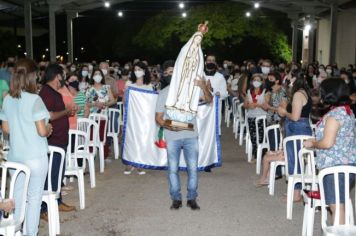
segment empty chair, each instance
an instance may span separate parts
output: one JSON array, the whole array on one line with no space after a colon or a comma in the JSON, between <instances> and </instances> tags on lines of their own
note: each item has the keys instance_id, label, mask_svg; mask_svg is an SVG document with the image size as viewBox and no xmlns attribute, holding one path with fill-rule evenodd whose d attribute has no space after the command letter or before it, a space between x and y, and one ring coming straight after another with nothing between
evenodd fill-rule
<instances>
[{"instance_id":1,"label":"empty chair","mask_svg":"<svg viewBox=\"0 0 356 236\"><path fill-rule=\"evenodd\" d=\"M99 137L99 129L98 124L94 121L90 119L86 118L78 118L77 123L77 129L86 133L88 138L87 143L82 143L81 151L78 153L77 158L83 158L84 162L86 160L88 161L89 171L90 176L91 188L93 188L96 186L95 165L95 159L97 152L97 147L99 146L98 141L99 143L98 135ZM85 168L86 166L87 165L82 166Z\"/></svg>"},{"instance_id":2,"label":"empty chair","mask_svg":"<svg viewBox=\"0 0 356 236\"><path fill-rule=\"evenodd\" d=\"M107 131L108 119L107 115L95 113L93 113L89 115L89 119L91 119L95 121L98 124L99 128L99 134L97 138L98 140L96 143L97 147L99 150L100 168L100 172L103 173L104 172L105 164L104 147L106 143L106 137Z\"/></svg>"},{"instance_id":3,"label":"empty chair","mask_svg":"<svg viewBox=\"0 0 356 236\"><path fill-rule=\"evenodd\" d=\"M84 167L85 163L83 160L83 167L79 167L78 164L78 159L80 159L84 157L80 158L81 140L88 140L87 134L85 132L77 130L69 130L69 140L68 147L66 155L66 161L65 174L64 172L65 177L74 176L76 176L78 181L79 196L80 204L80 209L84 209L85 207L85 195L84 174ZM72 142L73 144L73 153L72 150Z\"/></svg>"},{"instance_id":4,"label":"empty chair","mask_svg":"<svg viewBox=\"0 0 356 236\"><path fill-rule=\"evenodd\" d=\"M356 204L356 199L355 194L351 194L350 189L355 178L356 172L356 166L335 166L333 167L326 168L320 171L318 176L319 180L320 191L321 199L321 207L322 213L321 218L321 222L324 235L333 235L337 236L346 235L356 235L356 227L354 223L354 215L355 217L354 207L352 203ZM332 225L328 225L328 215L326 199L326 195L325 191L326 187L325 183L326 179L332 177L334 179L333 183L328 181L327 182L334 187L335 201L335 210ZM344 218L344 222L340 221ZM351 197L354 198L351 201Z\"/></svg>"},{"instance_id":5,"label":"empty chair","mask_svg":"<svg viewBox=\"0 0 356 236\"><path fill-rule=\"evenodd\" d=\"M46 202L47 206L48 216L48 220L49 236L53 235L60 234L60 225L58 205L57 199L58 199L61 189L61 178L58 178L57 190L55 192L52 188L52 186L51 181L48 181L48 185L47 188L48 189L43 192L42 201ZM59 172L57 176L62 176L63 168L63 163L65 159L65 152L62 148L51 146L49 146L49 165L47 177L48 180L52 179L52 169L53 157L54 153L59 153L60 155L60 165Z\"/></svg>"},{"instance_id":6,"label":"empty chair","mask_svg":"<svg viewBox=\"0 0 356 236\"><path fill-rule=\"evenodd\" d=\"M120 127L121 111L118 109L113 108L109 108L108 110L109 118L108 131L107 136L112 138L113 140L114 154L114 158L117 159L119 158L119 135Z\"/></svg>"},{"instance_id":7,"label":"empty chair","mask_svg":"<svg viewBox=\"0 0 356 236\"><path fill-rule=\"evenodd\" d=\"M239 142L240 146L242 146L243 140L243 136L246 129L245 115L244 114L242 109L244 104L242 103L238 105L238 112L240 115L239 114L239 118L238 120L240 129L239 132Z\"/></svg>"},{"instance_id":8,"label":"empty chair","mask_svg":"<svg viewBox=\"0 0 356 236\"><path fill-rule=\"evenodd\" d=\"M117 106L120 111L121 116L120 117L120 126L123 126L123 121L124 111L124 107L123 102L117 102Z\"/></svg>"},{"instance_id":9,"label":"empty chair","mask_svg":"<svg viewBox=\"0 0 356 236\"><path fill-rule=\"evenodd\" d=\"M14 199L14 193L15 185L19 179L19 181L24 181L23 186L23 193L19 199L15 202L15 206L17 211L21 211L17 215L19 216L18 219L14 219L14 214L12 211L7 218L2 218L0 222L0 235L12 236L16 233L21 231L23 222L25 218L26 206L28 187L30 176L30 169L24 165L19 163L11 162L3 162L0 164L0 168L2 172L1 179L1 195L4 199L8 198L10 199ZM7 179L10 177L11 172L11 178Z\"/></svg>"},{"instance_id":10,"label":"empty chair","mask_svg":"<svg viewBox=\"0 0 356 236\"><path fill-rule=\"evenodd\" d=\"M240 116L238 108L239 103L238 98L234 97L232 100L232 106L233 122L233 133L235 134L235 138L236 140L238 136L239 122L239 114Z\"/></svg>"}]
</instances>

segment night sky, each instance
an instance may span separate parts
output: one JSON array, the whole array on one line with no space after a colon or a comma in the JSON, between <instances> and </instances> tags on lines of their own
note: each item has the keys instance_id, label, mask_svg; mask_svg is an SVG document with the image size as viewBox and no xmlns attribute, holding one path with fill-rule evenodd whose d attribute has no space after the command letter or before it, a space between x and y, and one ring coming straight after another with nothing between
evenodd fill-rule
<instances>
[{"instance_id":1,"label":"night sky","mask_svg":"<svg viewBox=\"0 0 356 236\"><path fill-rule=\"evenodd\" d=\"M149 54L132 44L132 39L141 28L145 21L149 18L165 10L173 10L178 16L183 11L177 7L180 1L163 1L141 0L112 5L110 8L101 7L90 11L80 13L80 16L74 20L74 56L81 62L94 60L117 60L124 62L135 58L146 59L153 63L159 63L166 59L164 52L158 53L158 56ZM65 14L58 14L56 19L57 29L57 55L65 55L67 51L66 38L66 18ZM44 53L48 59L49 53L44 50L49 47L49 41L48 34L34 39L34 54L38 60ZM185 1L185 8L187 11L190 7L202 4L208 4L225 1L196 1ZM48 28L48 18L36 22ZM290 34L288 23L283 25L287 34ZM116 15L119 10L123 11L124 17L121 18ZM113 50L114 46L117 53L113 55ZM277 15L272 14L271 17L282 17ZM80 50L83 46L84 50ZM188 15L187 20L190 20Z\"/></svg>"}]
</instances>

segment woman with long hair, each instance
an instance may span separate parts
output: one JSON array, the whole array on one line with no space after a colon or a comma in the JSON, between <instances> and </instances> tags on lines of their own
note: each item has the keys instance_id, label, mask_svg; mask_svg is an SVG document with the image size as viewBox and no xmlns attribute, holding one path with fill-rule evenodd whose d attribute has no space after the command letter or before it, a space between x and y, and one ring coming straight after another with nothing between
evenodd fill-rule
<instances>
[{"instance_id":1,"label":"woman with long hair","mask_svg":"<svg viewBox=\"0 0 356 236\"><path fill-rule=\"evenodd\" d=\"M282 117L286 117L285 124L285 132L287 138L294 135L312 135L312 130L310 125L309 118L312 108L312 102L310 90L307 84L306 78L304 73L294 69L291 73L289 87L291 87L291 101L288 105L286 109L280 106L278 109L278 114ZM295 158L299 158L294 155L292 143L288 143L292 145L287 145L288 170L290 175L293 175L294 169ZM301 188L301 184L296 184L294 195L294 201L301 201L302 199L300 192ZM299 151L300 147L301 146L297 147L297 151Z\"/></svg>"},{"instance_id":2,"label":"woman with long hair","mask_svg":"<svg viewBox=\"0 0 356 236\"><path fill-rule=\"evenodd\" d=\"M20 201L22 194L27 194L26 216L26 229L27 235L37 235L40 215L40 211L43 191L48 169L48 160L47 153L48 149L47 138L52 132L52 127L48 122L50 115L46 107L41 98L36 94L37 90L36 84L37 70L35 63L29 59L22 59L17 62L9 93L10 94L4 98L3 109L0 115L2 122L2 128L4 133L8 133L11 137L10 148L7 158L8 160L26 165L30 169L31 174L27 193L23 193L24 175L20 174L16 182L14 193L15 203ZM15 207L14 218L18 220L21 205Z\"/></svg>"}]
</instances>

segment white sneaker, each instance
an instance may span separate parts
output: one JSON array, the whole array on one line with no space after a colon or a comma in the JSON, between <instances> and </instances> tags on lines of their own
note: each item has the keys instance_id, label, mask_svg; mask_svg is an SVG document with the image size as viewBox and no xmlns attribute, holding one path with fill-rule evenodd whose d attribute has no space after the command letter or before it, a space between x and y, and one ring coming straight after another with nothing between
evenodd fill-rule
<instances>
[{"instance_id":1,"label":"white sneaker","mask_svg":"<svg viewBox=\"0 0 356 236\"><path fill-rule=\"evenodd\" d=\"M132 167L128 170L124 169L126 170L123 172L125 175L130 175L135 168L133 167Z\"/></svg>"},{"instance_id":2,"label":"white sneaker","mask_svg":"<svg viewBox=\"0 0 356 236\"><path fill-rule=\"evenodd\" d=\"M145 171L141 169L137 169L138 176L139 175L144 175L147 173Z\"/></svg>"}]
</instances>

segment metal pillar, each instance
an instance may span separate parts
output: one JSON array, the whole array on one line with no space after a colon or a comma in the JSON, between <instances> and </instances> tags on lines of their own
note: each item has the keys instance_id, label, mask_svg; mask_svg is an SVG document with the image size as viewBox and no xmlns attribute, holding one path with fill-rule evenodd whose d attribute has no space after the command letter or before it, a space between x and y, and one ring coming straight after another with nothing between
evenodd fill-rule
<instances>
[{"instance_id":1,"label":"metal pillar","mask_svg":"<svg viewBox=\"0 0 356 236\"><path fill-rule=\"evenodd\" d=\"M315 21L315 17L312 15L310 18L311 30L310 28L308 39L308 63L312 63L316 60L314 60L315 48L315 33L317 25L316 25Z\"/></svg>"},{"instance_id":2,"label":"metal pillar","mask_svg":"<svg viewBox=\"0 0 356 236\"><path fill-rule=\"evenodd\" d=\"M292 60L293 62L297 62L297 58L298 44L298 21L294 19L295 20L292 20L292 51Z\"/></svg>"},{"instance_id":3,"label":"metal pillar","mask_svg":"<svg viewBox=\"0 0 356 236\"><path fill-rule=\"evenodd\" d=\"M56 62L56 18L56 12L59 8L59 5L54 3L55 2L49 2L49 29L50 51L50 61L52 62Z\"/></svg>"},{"instance_id":4,"label":"metal pillar","mask_svg":"<svg viewBox=\"0 0 356 236\"><path fill-rule=\"evenodd\" d=\"M337 29L337 25L338 15L337 6L336 4L332 4L331 6L330 13L330 24L331 22L330 31L330 47L329 58L329 63L332 64L336 62L336 47Z\"/></svg>"},{"instance_id":5,"label":"metal pillar","mask_svg":"<svg viewBox=\"0 0 356 236\"><path fill-rule=\"evenodd\" d=\"M68 55L68 62L73 62L74 57L73 42L73 19L77 17L78 17L78 13L75 11L69 11L65 12L67 13L67 50L69 54Z\"/></svg>"},{"instance_id":6,"label":"metal pillar","mask_svg":"<svg viewBox=\"0 0 356 236\"><path fill-rule=\"evenodd\" d=\"M33 59L33 43L32 24L32 16L31 1L24 1L24 14L25 32L25 39L26 47L25 45L27 56L28 58Z\"/></svg>"}]
</instances>

